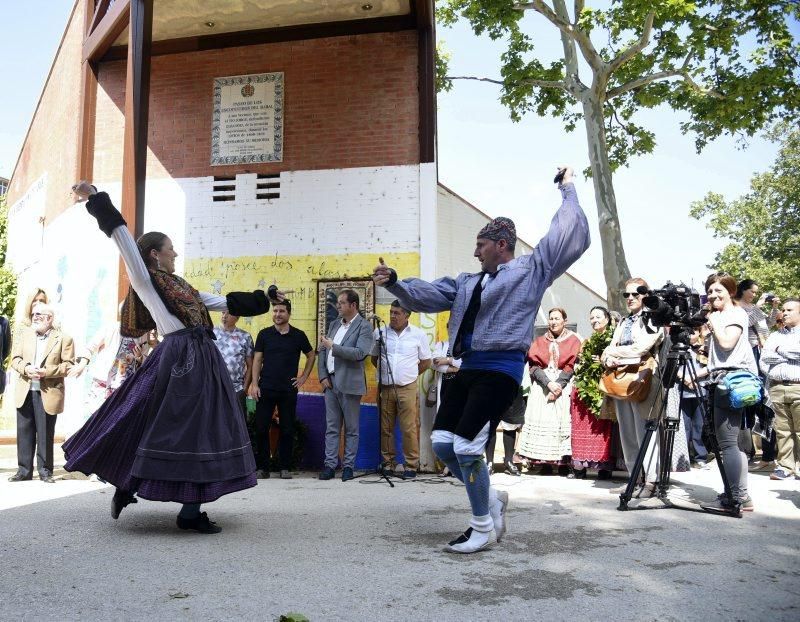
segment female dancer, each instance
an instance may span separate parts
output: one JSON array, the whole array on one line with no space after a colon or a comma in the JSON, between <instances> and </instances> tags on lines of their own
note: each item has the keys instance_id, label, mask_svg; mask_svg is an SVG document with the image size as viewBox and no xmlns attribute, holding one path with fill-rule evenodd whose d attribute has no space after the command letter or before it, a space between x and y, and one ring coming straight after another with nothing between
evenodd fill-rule
<instances>
[{"instance_id":1,"label":"female dancer","mask_svg":"<svg viewBox=\"0 0 800 622\"><path fill-rule=\"evenodd\" d=\"M237 315L257 315L270 307L264 292L230 293L227 298L199 292L173 272L176 254L170 239L162 233L150 231L134 242L120 213L113 207L107 193L99 193L85 181L72 187L79 200L87 200L87 211L97 219L100 229L118 245L132 285L122 311L121 335L139 337L154 328L165 338L134 375L125 382L63 446L67 470L94 473L116 486L111 512L115 520L125 506L136 501L134 494L149 500L183 503L176 526L208 534L222 531L199 507L226 494L256 486L255 465L245 423L222 358L213 341L212 324L208 310L227 311Z\"/></svg>"}]
</instances>

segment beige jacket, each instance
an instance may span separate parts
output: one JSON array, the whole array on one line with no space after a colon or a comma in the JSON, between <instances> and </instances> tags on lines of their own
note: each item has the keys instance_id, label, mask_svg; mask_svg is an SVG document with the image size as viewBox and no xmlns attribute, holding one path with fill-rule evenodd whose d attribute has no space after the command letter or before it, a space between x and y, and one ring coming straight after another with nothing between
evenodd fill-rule
<instances>
[{"instance_id":1,"label":"beige jacket","mask_svg":"<svg viewBox=\"0 0 800 622\"><path fill-rule=\"evenodd\" d=\"M74 363L74 346L72 338L55 328L52 329L45 344L41 360L35 362L37 334L33 328L25 326L18 332L18 337L13 344L11 366L20 375L15 387L16 408L21 408L26 400L31 384L31 378L25 374L25 369L29 364L45 369L45 375L40 381L42 402L46 412L52 416L64 411L64 378Z\"/></svg>"},{"instance_id":2,"label":"beige jacket","mask_svg":"<svg viewBox=\"0 0 800 622\"><path fill-rule=\"evenodd\" d=\"M605 363L609 357L624 359L641 358L649 353L659 362L659 346L663 343L665 336L664 329L658 328L652 333L648 332L641 315L632 327L632 335L633 343L624 346L618 345L622 337L624 318L616 328L610 343L601 356L601 360ZM653 378L648 398L642 402L636 404L637 410L643 418L656 417L660 409L663 396L660 382L657 378Z\"/></svg>"}]
</instances>

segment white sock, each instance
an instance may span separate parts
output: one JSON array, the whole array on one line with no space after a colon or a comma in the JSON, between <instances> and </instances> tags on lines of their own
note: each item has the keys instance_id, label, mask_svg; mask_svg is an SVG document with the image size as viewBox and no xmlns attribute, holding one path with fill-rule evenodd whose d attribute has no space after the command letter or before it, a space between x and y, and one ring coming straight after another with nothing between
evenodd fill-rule
<instances>
[{"instance_id":1,"label":"white sock","mask_svg":"<svg viewBox=\"0 0 800 622\"><path fill-rule=\"evenodd\" d=\"M493 529L494 523L490 514L482 516L477 516L473 515L470 521L469 525L473 528L473 532L477 532L488 533Z\"/></svg>"}]
</instances>

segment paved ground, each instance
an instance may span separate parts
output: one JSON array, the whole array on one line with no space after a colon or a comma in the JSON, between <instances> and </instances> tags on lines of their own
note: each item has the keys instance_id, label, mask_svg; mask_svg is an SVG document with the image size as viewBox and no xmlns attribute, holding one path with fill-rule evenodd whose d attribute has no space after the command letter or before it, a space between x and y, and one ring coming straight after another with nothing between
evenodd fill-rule
<instances>
[{"instance_id":1,"label":"paved ground","mask_svg":"<svg viewBox=\"0 0 800 622\"><path fill-rule=\"evenodd\" d=\"M347 483L319 481L305 473L290 481L272 479L206 507L225 530L214 537L180 532L173 526L177 505L143 501L126 509L118 522L108 516L112 489L90 480L63 480L51 486L37 481L9 484L4 473L0 485L0 557L4 583L0 592L0 620L195 619L275 619L288 612L302 612L312 620L764 620L799 620L800 481L771 482L765 473L750 477L757 512L738 519L674 510L618 512L608 482L574 481L556 476L494 476L493 483L510 491L508 537L493 550L470 556L454 556L441 552L441 545L462 530L467 516L464 489L451 480L425 476L414 482L398 482L394 490L372 476ZM712 499L720 476L713 470L678 474L674 497Z\"/></svg>"}]
</instances>

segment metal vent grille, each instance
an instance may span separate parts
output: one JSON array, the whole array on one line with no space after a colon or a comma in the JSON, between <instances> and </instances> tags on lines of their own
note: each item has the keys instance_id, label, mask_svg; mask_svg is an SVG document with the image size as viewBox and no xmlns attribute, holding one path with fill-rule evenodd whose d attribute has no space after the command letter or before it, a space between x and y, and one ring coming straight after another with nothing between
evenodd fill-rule
<instances>
[{"instance_id":1,"label":"metal vent grille","mask_svg":"<svg viewBox=\"0 0 800 622\"><path fill-rule=\"evenodd\" d=\"M213 202L228 201L234 201L236 197L236 180L235 176L215 176L213 186Z\"/></svg>"},{"instance_id":2,"label":"metal vent grille","mask_svg":"<svg viewBox=\"0 0 800 622\"><path fill-rule=\"evenodd\" d=\"M272 200L280 198L280 173L273 174L257 174L256 197L257 200Z\"/></svg>"}]
</instances>

